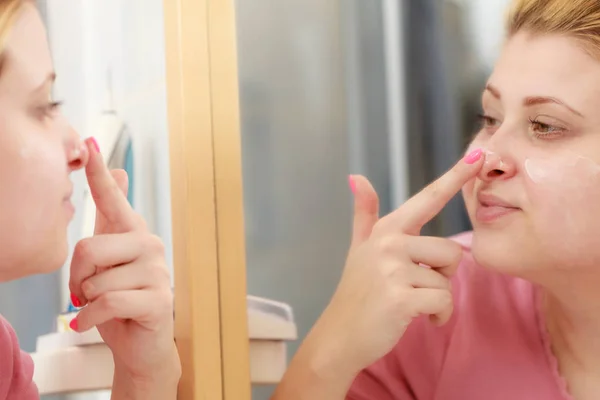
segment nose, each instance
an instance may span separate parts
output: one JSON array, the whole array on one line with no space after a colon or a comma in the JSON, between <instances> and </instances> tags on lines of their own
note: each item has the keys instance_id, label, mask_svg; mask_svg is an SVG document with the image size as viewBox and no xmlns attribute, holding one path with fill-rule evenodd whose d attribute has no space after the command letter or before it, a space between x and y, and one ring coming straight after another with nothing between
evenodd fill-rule
<instances>
[{"instance_id":1,"label":"nose","mask_svg":"<svg viewBox=\"0 0 600 400\"><path fill-rule=\"evenodd\" d=\"M509 156L505 156L500 153L497 153L491 150L485 150L485 154L486 156L484 164L478 175L479 179L486 182L490 182L494 180L505 180L510 178L516 174L516 167L514 162Z\"/></svg>"},{"instance_id":2,"label":"nose","mask_svg":"<svg viewBox=\"0 0 600 400\"><path fill-rule=\"evenodd\" d=\"M89 155L87 147L78 134L70 125L68 131L66 143L67 160L69 169L71 171L75 171L85 167L88 161Z\"/></svg>"}]
</instances>

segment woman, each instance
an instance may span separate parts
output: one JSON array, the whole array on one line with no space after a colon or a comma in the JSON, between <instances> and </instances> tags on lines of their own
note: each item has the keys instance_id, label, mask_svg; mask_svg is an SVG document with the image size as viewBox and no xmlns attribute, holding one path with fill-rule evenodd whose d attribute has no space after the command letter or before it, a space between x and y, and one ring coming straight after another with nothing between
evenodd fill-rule
<instances>
[{"instance_id":1,"label":"woman","mask_svg":"<svg viewBox=\"0 0 600 400\"><path fill-rule=\"evenodd\" d=\"M0 281L6 281L34 274L51 272L61 267L67 258L67 226L74 212L70 199L73 188L68 175L84 167L97 208L95 235L78 243L71 264L70 287L74 306L83 307L71 324L72 329L82 332L96 326L114 355L115 369L112 399L175 399L181 368L173 337L173 311L169 277L161 241L149 233L142 219L130 207L125 197L128 181L124 171L108 171L93 138L83 143L61 115L57 103L51 99L51 88L55 76L42 21L33 3L25 0L0 0ZM15 334L6 321L0 318L0 399L30 400L40 398L32 380L33 367L31 359L19 349Z\"/></svg>"},{"instance_id":2,"label":"woman","mask_svg":"<svg viewBox=\"0 0 600 400\"><path fill-rule=\"evenodd\" d=\"M378 219L376 193L363 177L351 177L356 202L353 239L343 275L335 296L297 353L274 397L279 400L309 399L394 400L418 399L423 400L594 400L600 397L600 112L600 2L594 0L514 0L508 22L508 38L482 96L483 124L466 156L444 176L389 215ZM461 187L474 230L451 240L419 236L421 228Z\"/></svg>"}]
</instances>

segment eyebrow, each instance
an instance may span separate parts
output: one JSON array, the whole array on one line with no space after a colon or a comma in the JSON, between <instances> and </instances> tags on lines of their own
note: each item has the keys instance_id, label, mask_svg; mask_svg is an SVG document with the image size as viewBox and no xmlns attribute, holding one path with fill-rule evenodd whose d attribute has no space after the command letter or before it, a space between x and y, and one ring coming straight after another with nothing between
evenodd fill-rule
<instances>
[{"instance_id":1,"label":"eyebrow","mask_svg":"<svg viewBox=\"0 0 600 400\"><path fill-rule=\"evenodd\" d=\"M524 99L523 105L528 107L541 104L545 104L552 103L560 105L564 107L573 113L580 117L583 117L583 114L579 112L562 101L556 98L547 96L531 96ZM488 91L494 97L499 100L501 99L501 95L499 90L493 86L489 84L487 84L484 91Z\"/></svg>"},{"instance_id":2,"label":"eyebrow","mask_svg":"<svg viewBox=\"0 0 600 400\"><path fill-rule=\"evenodd\" d=\"M54 72L52 72L48 74L44 80L33 92L34 93L40 92L46 85L49 82L53 83L56 79L56 73Z\"/></svg>"}]
</instances>

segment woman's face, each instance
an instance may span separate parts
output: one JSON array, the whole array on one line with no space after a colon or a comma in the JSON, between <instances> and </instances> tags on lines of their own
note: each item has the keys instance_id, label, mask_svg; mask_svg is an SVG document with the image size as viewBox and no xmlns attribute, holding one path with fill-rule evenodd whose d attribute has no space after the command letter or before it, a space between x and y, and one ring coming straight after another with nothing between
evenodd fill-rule
<instances>
[{"instance_id":1,"label":"woman's face","mask_svg":"<svg viewBox=\"0 0 600 400\"><path fill-rule=\"evenodd\" d=\"M571 270L576 267L581 271L594 271L600 261L600 62L588 54L578 41L564 36L541 35L537 37L521 32L508 40L481 100L485 116L482 129L473 141L471 148L480 147L487 151L486 163L477 178L467 184L463 191L468 211L474 226L473 255L482 265L525 277L534 278L536 273L551 266L557 271Z\"/></svg>"},{"instance_id":2,"label":"woman's face","mask_svg":"<svg viewBox=\"0 0 600 400\"><path fill-rule=\"evenodd\" d=\"M0 75L0 282L40 272L47 272L59 268L65 261L67 254L67 227L73 215L73 208L70 202L72 187L69 177L71 172L84 166L87 161L87 151L80 141L77 135L62 117L51 97L51 90L54 79L54 72L43 24L35 7L27 4L15 24L10 34L5 51L5 58Z\"/></svg>"}]
</instances>

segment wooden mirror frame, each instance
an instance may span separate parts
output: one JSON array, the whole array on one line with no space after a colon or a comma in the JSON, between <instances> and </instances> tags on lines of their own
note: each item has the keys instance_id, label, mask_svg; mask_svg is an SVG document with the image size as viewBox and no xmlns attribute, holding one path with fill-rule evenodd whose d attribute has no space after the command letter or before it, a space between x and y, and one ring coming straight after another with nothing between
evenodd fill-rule
<instances>
[{"instance_id":1,"label":"wooden mirror frame","mask_svg":"<svg viewBox=\"0 0 600 400\"><path fill-rule=\"evenodd\" d=\"M164 0L168 118L169 122L174 268L175 274L175 334L184 370L177 398L184 400L250 400L251 395L246 297L245 240L243 220L242 180L235 13L233 0Z\"/></svg>"}]
</instances>

